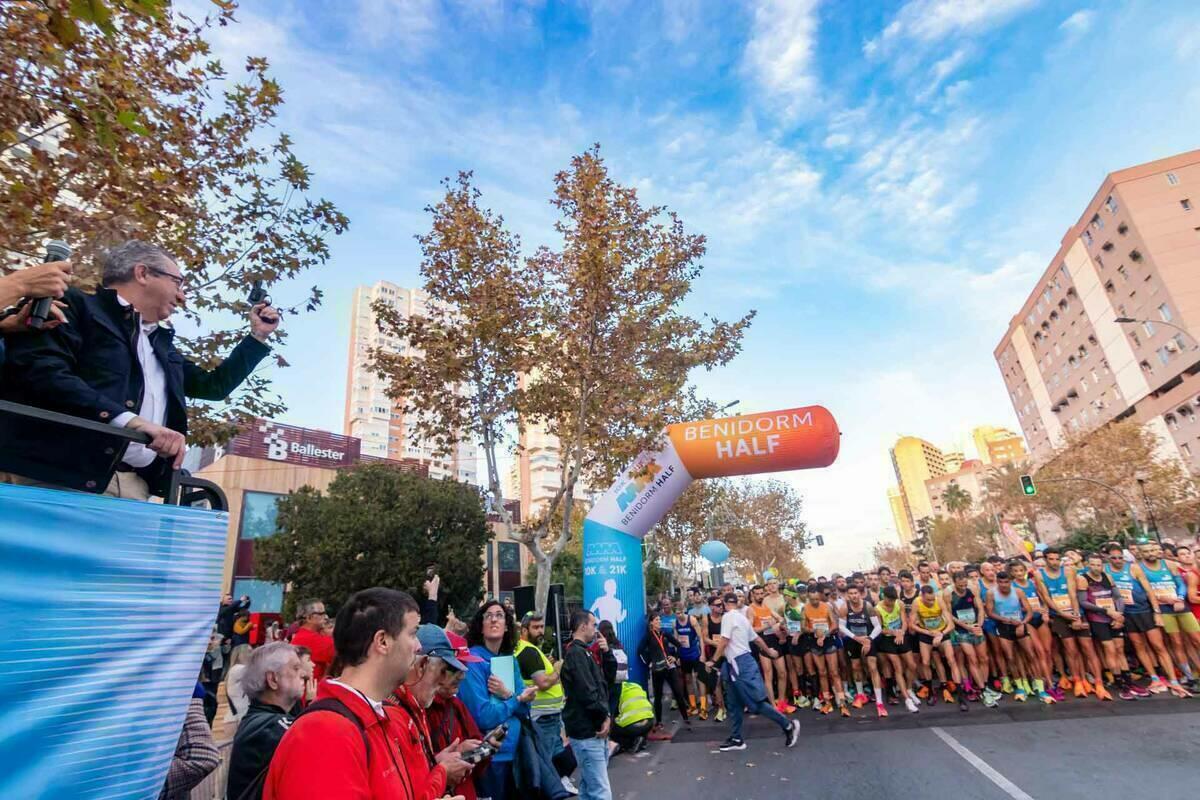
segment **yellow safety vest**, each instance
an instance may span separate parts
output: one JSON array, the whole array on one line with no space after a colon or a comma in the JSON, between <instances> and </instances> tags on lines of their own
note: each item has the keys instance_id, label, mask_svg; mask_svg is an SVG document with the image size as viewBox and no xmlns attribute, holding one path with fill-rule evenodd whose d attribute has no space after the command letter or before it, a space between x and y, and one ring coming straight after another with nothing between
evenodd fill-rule
<instances>
[{"instance_id":1,"label":"yellow safety vest","mask_svg":"<svg viewBox=\"0 0 1200 800\"><path fill-rule=\"evenodd\" d=\"M644 689L638 684L632 681L627 681L622 684L617 716L614 723L619 727L626 727L650 719L654 718L653 708Z\"/></svg>"},{"instance_id":2,"label":"yellow safety vest","mask_svg":"<svg viewBox=\"0 0 1200 800\"><path fill-rule=\"evenodd\" d=\"M562 712L565 704L565 698L561 682L554 685L547 690L538 690L531 705L531 717L536 718ZM526 649L533 649L542 660L544 672L548 675L554 675L555 671L552 663L539 648L524 640L519 640L515 648L514 656L518 657Z\"/></svg>"}]
</instances>

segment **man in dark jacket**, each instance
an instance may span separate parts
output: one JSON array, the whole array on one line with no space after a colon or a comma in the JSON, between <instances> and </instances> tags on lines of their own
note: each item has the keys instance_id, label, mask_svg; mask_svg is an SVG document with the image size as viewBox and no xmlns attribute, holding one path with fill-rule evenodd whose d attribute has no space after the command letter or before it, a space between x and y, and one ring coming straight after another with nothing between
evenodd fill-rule
<instances>
[{"instance_id":1,"label":"man in dark jacket","mask_svg":"<svg viewBox=\"0 0 1200 800\"><path fill-rule=\"evenodd\" d=\"M280 741L291 725L292 717L285 709L291 709L301 697L304 685L299 658L291 644L276 641L254 650L242 678L242 684L250 700L250 705L235 734L230 760L227 790L227 800L261 800L264 782L271 759Z\"/></svg>"},{"instance_id":2,"label":"man in dark jacket","mask_svg":"<svg viewBox=\"0 0 1200 800\"><path fill-rule=\"evenodd\" d=\"M0 468L8 472L2 479L15 483L42 483L84 491L141 499L164 494L184 455L187 426L186 397L210 400L224 400L269 352L266 341L279 325L278 313L263 303L250 310L251 330L222 363L209 370L188 361L175 347L173 330L164 324L185 298L184 279L175 260L160 247L130 240L107 252L102 263L102 288L91 296L73 288L64 295L66 323L49 332L10 338L0 394L4 399L79 417L92 422L144 432L152 439L148 445L126 443L110 435L0 415Z\"/></svg>"},{"instance_id":3,"label":"man in dark jacket","mask_svg":"<svg viewBox=\"0 0 1200 800\"><path fill-rule=\"evenodd\" d=\"M573 614L571 624L573 638L564 655L561 678L566 700L562 715L565 730L580 768L579 795L583 800L612 800L612 795L607 771L608 749L607 737L610 723L607 686L600 668L587 649L595 638L597 626L596 618L588 611L580 610Z\"/></svg>"}]
</instances>

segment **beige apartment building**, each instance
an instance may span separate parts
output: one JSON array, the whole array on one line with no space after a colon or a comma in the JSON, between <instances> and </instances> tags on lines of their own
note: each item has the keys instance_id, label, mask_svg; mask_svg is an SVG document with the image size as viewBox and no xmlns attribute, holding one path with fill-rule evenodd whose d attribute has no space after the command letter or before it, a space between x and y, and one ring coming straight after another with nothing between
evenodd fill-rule
<instances>
[{"instance_id":1,"label":"beige apartment building","mask_svg":"<svg viewBox=\"0 0 1200 800\"><path fill-rule=\"evenodd\" d=\"M1022 435L1008 429L989 426L979 426L972 430L972 436L979 459L984 465L996 466L1011 462L1021 462L1028 456Z\"/></svg>"},{"instance_id":2,"label":"beige apartment building","mask_svg":"<svg viewBox=\"0 0 1200 800\"><path fill-rule=\"evenodd\" d=\"M409 344L379 330L372 306L377 302L383 302L397 309L404 317L424 314L430 301L422 290L405 288L386 281L380 281L368 286L357 287L353 293L344 421L344 433L361 441L361 453L366 456L399 460L414 460L427 466L431 478L448 479L477 484L477 446L469 440L460 440L448 455L437 454L433 443L416 435L413 419L403 413L402 405L386 396L387 382L369 369L368 361L370 349L377 348L412 354Z\"/></svg>"},{"instance_id":3,"label":"beige apartment building","mask_svg":"<svg viewBox=\"0 0 1200 800\"><path fill-rule=\"evenodd\" d=\"M1200 466L1200 426L1195 419L1200 406L1200 351L1191 332L1200 330L1200 171L1200 149L1111 173L1064 237L1060 247L995 350L995 356L1035 462L1046 460L1069 433L1084 433L1110 421L1131 418L1147 424L1160 435L1166 455L1180 457L1192 470Z\"/></svg>"},{"instance_id":4,"label":"beige apartment building","mask_svg":"<svg viewBox=\"0 0 1200 800\"><path fill-rule=\"evenodd\" d=\"M965 511L968 515L982 511L985 493L985 480L989 467L979 460L971 459L962 463L955 472L932 478L925 482L925 490L930 500L933 516L950 517L956 515L945 502L945 493L952 485L961 489L971 498L971 507Z\"/></svg>"},{"instance_id":5,"label":"beige apartment building","mask_svg":"<svg viewBox=\"0 0 1200 800\"><path fill-rule=\"evenodd\" d=\"M911 543L918 519L933 516L932 504L925 487L928 480L947 474L944 454L938 447L918 437L907 436L899 439L890 451L891 458L898 485L899 505L903 512L904 525L899 524L901 517L897 515L897 531L903 545Z\"/></svg>"}]
</instances>

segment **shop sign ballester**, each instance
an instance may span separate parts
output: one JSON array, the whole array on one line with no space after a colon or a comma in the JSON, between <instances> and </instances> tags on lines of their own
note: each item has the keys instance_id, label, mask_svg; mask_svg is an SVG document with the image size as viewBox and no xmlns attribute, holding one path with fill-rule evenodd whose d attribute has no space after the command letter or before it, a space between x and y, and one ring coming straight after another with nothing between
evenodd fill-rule
<instances>
[{"instance_id":1,"label":"shop sign ballester","mask_svg":"<svg viewBox=\"0 0 1200 800\"><path fill-rule=\"evenodd\" d=\"M264 459L314 467L333 468L348 466L357 463L359 459L361 442L356 438L257 419L231 440L226 449L227 454Z\"/></svg>"}]
</instances>

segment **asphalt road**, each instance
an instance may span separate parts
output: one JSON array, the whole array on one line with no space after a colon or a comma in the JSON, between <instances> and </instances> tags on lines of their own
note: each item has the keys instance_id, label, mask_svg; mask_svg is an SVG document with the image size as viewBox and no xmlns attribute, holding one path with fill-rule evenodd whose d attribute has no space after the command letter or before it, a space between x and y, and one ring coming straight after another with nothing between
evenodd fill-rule
<instances>
[{"instance_id":1,"label":"asphalt road","mask_svg":"<svg viewBox=\"0 0 1200 800\"><path fill-rule=\"evenodd\" d=\"M941 705L914 714L890 706L891 717L882 721L862 710L851 720L816 717L810 710L796 713L803 728L798 746L788 751L778 728L763 719L749 719L745 732L748 750L721 754L716 748L728 733L725 723L695 721L691 730L680 729L673 742L653 743L644 754L618 756L609 765L614 797L630 800L802 798L873 800L938 797L960 800L1094 800L1098 798L1193 797L1200 777L1200 699L1185 701L1157 697L1135 702L1100 703L1093 700L1069 702L1051 707L1006 701L992 711L974 703L969 714Z\"/></svg>"}]
</instances>

